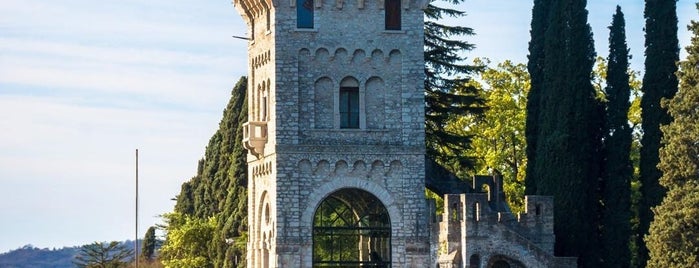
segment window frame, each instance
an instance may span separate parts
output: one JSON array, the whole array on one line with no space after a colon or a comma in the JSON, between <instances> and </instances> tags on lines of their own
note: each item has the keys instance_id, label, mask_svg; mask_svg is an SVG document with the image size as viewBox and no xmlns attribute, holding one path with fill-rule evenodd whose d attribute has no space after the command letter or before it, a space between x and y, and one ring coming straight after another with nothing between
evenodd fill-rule
<instances>
[{"instance_id":1,"label":"window frame","mask_svg":"<svg viewBox=\"0 0 699 268\"><path fill-rule=\"evenodd\" d=\"M402 30L402 0L384 0L385 22L385 30L390 31L398 31Z\"/></svg>"},{"instance_id":2,"label":"window frame","mask_svg":"<svg viewBox=\"0 0 699 268\"><path fill-rule=\"evenodd\" d=\"M339 92L339 125L340 129L360 129L361 124L360 123L360 101L359 86L341 86Z\"/></svg>"},{"instance_id":3,"label":"window frame","mask_svg":"<svg viewBox=\"0 0 699 268\"><path fill-rule=\"evenodd\" d=\"M297 26L296 24L297 29L314 29L314 20L315 16L314 12L315 6L315 0L296 0L296 4Z\"/></svg>"}]
</instances>

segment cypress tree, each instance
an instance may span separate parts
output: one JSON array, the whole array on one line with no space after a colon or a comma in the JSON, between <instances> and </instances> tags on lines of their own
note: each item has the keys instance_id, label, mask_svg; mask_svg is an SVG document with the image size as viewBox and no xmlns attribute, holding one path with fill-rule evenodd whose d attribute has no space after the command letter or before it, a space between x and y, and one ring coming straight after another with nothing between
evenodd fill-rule
<instances>
[{"instance_id":1,"label":"cypress tree","mask_svg":"<svg viewBox=\"0 0 699 268\"><path fill-rule=\"evenodd\" d=\"M598 182L600 178L600 161L598 156L601 151L601 133L604 114L590 79L595 56L591 30L587 20L586 0L556 0L549 5L548 20L543 41L543 77L539 80L540 90L534 101L538 99L535 123L535 161L527 185L534 185L536 194L554 196L555 232L556 237L555 254L565 256L578 256L579 267L599 267L599 259L597 229L599 223L598 214Z\"/></svg>"},{"instance_id":2,"label":"cypress tree","mask_svg":"<svg viewBox=\"0 0 699 268\"><path fill-rule=\"evenodd\" d=\"M633 172L630 156L632 132L628 122L628 117L630 90L628 69L629 51L626 42L624 15L618 5L610 28L609 43L609 51L607 71L607 85L605 89L607 100L605 135L605 166L601 189L603 209L602 233L603 257L605 267L628 267L630 263L629 238L631 234L630 227L631 216L630 211L631 202L630 183Z\"/></svg>"},{"instance_id":3,"label":"cypress tree","mask_svg":"<svg viewBox=\"0 0 699 268\"><path fill-rule=\"evenodd\" d=\"M446 16L453 17L460 17L465 16L465 12L453 9L444 8L429 4L425 10L424 46L425 74L425 97L426 105L425 114L426 124L425 128L427 156L438 161L439 163L459 169L473 167L473 159L462 153L470 147L472 136L449 131L445 128L449 119L460 116L481 115L484 111L484 99L480 96L476 88L466 84L470 79L468 75L482 68L468 65L463 63L465 58L462 54L475 48L472 44L458 39L458 37L473 35L473 29L463 26L451 26L438 22ZM461 0L450 0L446 2L457 5Z\"/></svg>"},{"instance_id":4,"label":"cypress tree","mask_svg":"<svg viewBox=\"0 0 699 268\"><path fill-rule=\"evenodd\" d=\"M531 86L527 98L527 113L525 131L527 146L526 150L527 160L527 164L525 184L525 194L536 194L536 179L538 175L534 169L536 158L535 149L537 146L538 124L540 97L545 95L545 89L542 85L544 76L543 72L545 55L544 46L545 35L548 24L549 11L552 0L535 0L532 12L531 31L531 39L529 43L529 58L527 67L530 75Z\"/></svg>"},{"instance_id":5,"label":"cypress tree","mask_svg":"<svg viewBox=\"0 0 699 268\"><path fill-rule=\"evenodd\" d=\"M677 91L678 83L675 73L677 70L676 63L679 59L677 28L676 0L646 0L644 14L646 20L645 29L645 48L645 74L643 78L643 96L641 101L643 137L641 141L640 162L641 200L639 206L639 239L643 238L648 232L649 225L653 218L652 207L659 205L665 193L665 189L658 183L662 173L657 167L659 160L659 149L662 136L660 125L671 123L672 117L659 105L662 98L672 98ZM644 265L648 258L648 252L643 242L639 240L639 262Z\"/></svg>"},{"instance_id":6,"label":"cypress tree","mask_svg":"<svg viewBox=\"0 0 699 268\"><path fill-rule=\"evenodd\" d=\"M246 238L247 222L247 177L246 153L242 145L242 124L247 121L247 103L246 99L247 77L242 77L233 88L230 101L224 111L218 129L210 139L205 151L205 157L198 162L197 175L187 182L183 183L182 188L175 205L175 211L203 220L207 220L211 217L218 219L214 233L206 252L198 253L200 255L209 256L211 263L216 267L245 267L245 247L240 245L240 240Z\"/></svg>"},{"instance_id":7,"label":"cypress tree","mask_svg":"<svg viewBox=\"0 0 699 268\"><path fill-rule=\"evenodd\" d=\"M153 260L154 260L157 241L155 234L155 228L156 227L152 226L148 228L144 237L143 242L141 253L141 258L149 262Z\"/></svg>"},{"instance_id":8,"label":"cypress tree","mask_svg":"<svg viewBox=\"0 0 699 268\"><path fill-rule=\"evenodd\" d=\"M699 147L697 143L699 135L699 75L699 24L693 20L688 28L693 32L691 43L686 49L688 53L687 59L679 63L679 69L677 76L680 82L677 94L671 99L665 99L662 103L674 120L670 124L661 126L663 134L659 168L662 173L660 184L668 189L667 195L659 206L654 208L655 217L650 226L649 233L645 238L649 252L649 258L647 267L699 267Z\"/></svg>"}]
</instances>

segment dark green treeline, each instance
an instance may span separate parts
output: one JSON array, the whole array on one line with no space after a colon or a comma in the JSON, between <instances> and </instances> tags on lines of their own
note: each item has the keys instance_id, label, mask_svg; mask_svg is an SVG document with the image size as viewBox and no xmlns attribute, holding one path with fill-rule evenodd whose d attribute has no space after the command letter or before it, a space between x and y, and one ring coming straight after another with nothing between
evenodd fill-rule
<instances>
[{"instance_id":1,"label":"dark green treeline","mask_svg":"<svg viewBox=\"0 0 699 268\"><path fill-rule=\"evenodd\" d=\"M247 77L241 77L232 90L232 95L219 124L219 128L210 139L205 151L205 158L199 161L197 173L191 180L183 184L175 206L175 212L202 219L216 217L218 223L208 247L208 256L212 261L213 267L245 267L245 244L247 228L247 175L246 152L242 144L243 135L242 130L242 124L247 121L247 103L246 99ZM231 243L231 239L236 242Z\"/></svg>"},{"instance_id":2,"label":"dark green treeline","mask_svg":"<svg viewBox=\"0 0 699 268\"><path fill-rule=\"evenodd\" d=\"M660 143L662 136L660 125L665 125L671 122L672 118L660 104L662 98L671 99L677 91L678 81L675 74L677 70L676 63L679 59L679 47L677 35L678 27L678 21L676 11L676 0L646 0L644 15L646 21L645 30L646 34L645 47L645 74L643 78L643 96L641 101L643 137L641 141L642 145L640 152L640 169L641 193L642 197L639 206L639 248L638 257L641 265L645 264L648 258L648 252L644 244L641 240L648 232L649 226L653 219L652 207L659 205L666 191L658 182L663 173L658 169Z\"/></svg>"},{"instance_id":3,"label":"dark green treeline","mask_svg":"<svg viewBox=\"0 0 699 268\"><path fill-rule=\"evenodd\" d=\"M604 125L604 110L591 83L591 74L596 54L594 48L591 30L587 20L586 0L560 0L556 1L536 1L533 11L529 65L532 81L529 99L527 124L527 139L532 148L528 149L528 159L533 159L527 171L527 194L549 195L554 196L556 217L554 231L556 236L555 253L560 256L578 256L580 267L600 267L598 228L599 224L598 183L601 175L602 129Z\"/></svg>"},{"instance_id":4,"label":"dark green treeline","mask_svg":"<svg viewBox=\"0 0 699 268\"><path fill-rule=\"evenodd\" d=\"M601 232L602 258L604 262L604 267L628 267L630 263L630 256L629 241L631 234L631 179L633 175L633 168L630 156L632 136L632 130L628 121L630 89L628 68L629 64L629 52L626 41L624 13L621 12L621 7L617 6L610 28L608 66L606 79L607 83L605 90L607 102L605 131L604 136L604 170L600 186L603 206Z\"/></svg>"}]
</instances>

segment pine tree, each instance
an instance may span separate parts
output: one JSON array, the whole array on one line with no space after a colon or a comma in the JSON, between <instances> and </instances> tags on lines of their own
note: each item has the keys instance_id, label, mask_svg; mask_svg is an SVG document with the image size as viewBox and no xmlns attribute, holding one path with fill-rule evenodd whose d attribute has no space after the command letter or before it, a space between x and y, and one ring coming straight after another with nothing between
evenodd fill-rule
<instances>
[{"instance_id":1,"label":"pine tree","mask_svg":"<svg viewBox=\"0 0 699 268\"><path fill-rule=\"evenodd\" d=\"M484 100L478 93L475 87L467 86L470 74L482 68L463 64L465 58L462 53L472 50L474 46L456 37L473 35L473 31L470 27L446 25L438 22L446 16L455 17L465 16L464 12L453 9L438 7L433 4L429 4L425 11L426 18L424 32L425 49L424 53L425 67L425 97L426 105L425 114L426 124L425 128L428 157L436 160L441 164L458 169L473 168L473 159L462 153L470 147L471 139L470 135L449 131L445 128L448 121L454 117L480 115L484 110ZM462 0L448 0L452 4L458 4ZM457 92L457 87L461 89Z\"/></svg>"},{"instance_id":2,"label":"pine tree","mask_svg":"<svg viewBox=\"0 0 699 268\"><path fill-rule=\"evenodd\" d=\"M631 201L630 185L633 169L630 157L632 134L628 121L629 99L631 90L629 83L628 64L629 56L625 32L625 22L621 7L617 6L610 29L608 67L606 74L607 85L605 89L607 100L605 135L605 164L601 187L603 210L602 232L603 258L605 267L628 267L630 263L629 240L631 215L630 211Z\"/></svg>"},{"instance_id":3,"label":"pine tree","mask_svg":"<svg viewBox=\"0 0 699 268\"><path fill-rule=\"evenodd\" d=\"M133 255L133 250L129 249L123 244L117 241L113 241L108 243L104 242L95 242L91 244L84 245L80 247L79 252L75 257L74 263L76 267L81 268L107 267L112 268L125 268L131 260Z\"/></svg>"},{"instance_id":4,"label":"pine tree","mask_svg":"<svg viewBox=\"0 0 699 268\"><path fill-rule=\"evenodd\" d=\"M662 136L660 125L670 124L672 117L661 107L660 102L662 98L672 98L677 91L678 82L675 74L677 70L676 63L679 59L679 53L677 33L678 29L678 21L676 11L676 0L646 0L644 15L646 22L645 28L646 32L645 47L646 45L645 74L643 80L643 97L641 102L643 135L640 159L641 202L639 208L639 239L647 234L650 223L653 219L652 207L659 205L665 193L665 189L658 183L662 173L657 167L659 160L659 149ZM639 241L639 262L644 265L648 257L648 252L642 241Z\"/></svg>"},{"instance_id":5,"label":"pine tree","mask_svg":"<svg viewBox=\"0 0 699 268\"><path fill-rule=\"evenodd\" d=\"M534 163L527 175L527 186L533 185L536 194L554 196L555 204L555 222L554 231L556 236L555 253L562 256L578 256L580 267L599 267L599 257L597 236L598 216L598 182L600 175L601 132L603 124L603 111L590 80L590 76L595 58L591 29L587 21L586 0L560 0L551 2L548 13L548 20L543 39L543 47L539 55L543 56L543 60L530 55L530 60L540 60L541 65L532 64L544 71L535 79L532 75L532 83L538 83L538 93L533 93L536 108L535 129L535 137L528 139L534 141Z\"/></svg>"}]
</instances>

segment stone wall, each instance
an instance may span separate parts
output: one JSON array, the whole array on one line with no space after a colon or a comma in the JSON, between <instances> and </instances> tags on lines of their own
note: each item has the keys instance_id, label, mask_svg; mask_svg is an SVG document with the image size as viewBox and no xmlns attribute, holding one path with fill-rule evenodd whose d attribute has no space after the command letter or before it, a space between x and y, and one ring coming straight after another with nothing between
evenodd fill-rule
<instances>
[{"instance_id":1,"label":"stone wall","mask_svg":"<svg viewBox=\"0 0 699 268\"><path fill-rule=\"evenodd\" d=\"M313 29L296 29L296 1L273 1L237 0L233 3L246 21L249 31L249 120L265 125L267 139L261 154L248 154L249 174L249 267L312 267L312 249L313 216L319 203L334 191L345 188L361 189L376 196L388 210L391 222L392 267L427 267L431 261L427 210L424 198L425 173L424 104L423 12L420 8L426 3L417 1L404 1L401 8L402 30L384 31L384 1L313 1L314 25ZM339 124L338 95L340 84L347 79L354 79L358 85L360 100L360 124L358 129L340 129Z\"/></svg>"}]
</instances>

